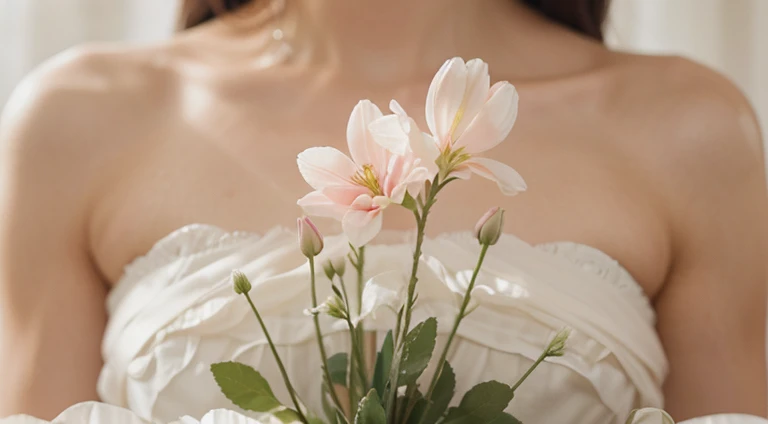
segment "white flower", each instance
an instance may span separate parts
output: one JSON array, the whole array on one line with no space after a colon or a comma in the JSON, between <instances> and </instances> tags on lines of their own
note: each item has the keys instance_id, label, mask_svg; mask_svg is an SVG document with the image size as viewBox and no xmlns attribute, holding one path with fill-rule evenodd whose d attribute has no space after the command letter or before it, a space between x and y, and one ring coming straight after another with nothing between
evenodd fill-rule
<instances>
[{"instance_id":1,"label":"white flower","mask_svg":"<svg viewBox=\"0 0 768 424\"><path fill-rule=\"evenodd\" d=\"M361 310L359 316L353 318L352 321L355 326L364 319L370 316L374 318L377 310L382 307L386 307L396 313L404 305L407 285L402 273L398 271L389 271L373 277L365 284L362 294Z\"/></svg>"}]
</instances>

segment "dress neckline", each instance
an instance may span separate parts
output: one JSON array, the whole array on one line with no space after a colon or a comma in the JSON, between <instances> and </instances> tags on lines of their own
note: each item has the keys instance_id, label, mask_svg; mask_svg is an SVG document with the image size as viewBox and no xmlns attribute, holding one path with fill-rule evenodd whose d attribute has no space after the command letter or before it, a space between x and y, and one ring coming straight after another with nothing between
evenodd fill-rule
<instances>
[{"instance_id":1,"label":"dress neckline","mask_svg":"<svg viewBox=\"0 0 768 424\"><path fill-rule=\"evenodd\" d=\"M276 233L295 234L295 230L281 225L276 225L263 232L240 230L229 230L217 225L202 223L191 223L172 231L155 242L147 252L134 258L123 267L123 272L113 286L113 290L122 285L127 278L140 278L137 274L144 274L182 256L192 256L224 248L251 240L258 240L268 234ZM632 288L650 303L650 300L637 279L616 259L604 251L588 244L565 240L560 240L538 243L530 243L511 233L504 233L504 237L511 237L528 247L550 253L556 257L562 257L579 265L583 265L575 256L588 255L603 263L615 267ZM446 231L427 238L432 240L473 237L471 231ZM391 238L398 239L400 243L407 240L407 235L414 232L405 230L382 230L383 239ZM375 242L372 244L388 244L384 242ZM592 264L583 267L590 268Z\"/></svg>"}]
</instances>

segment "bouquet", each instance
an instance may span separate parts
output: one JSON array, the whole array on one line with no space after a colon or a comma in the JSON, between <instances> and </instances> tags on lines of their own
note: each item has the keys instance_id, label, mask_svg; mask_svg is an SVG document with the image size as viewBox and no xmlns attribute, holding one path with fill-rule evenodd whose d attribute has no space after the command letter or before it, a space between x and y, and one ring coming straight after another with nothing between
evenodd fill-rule
<instances>
[{"instance_id":1,"label":"bouquet","mask_svg":"<svg viewBox=\"0 0 768 424\"><path fill-rule=\"evenodd\" d=\"M511 131L517 116L518 93L509 82L498 82L491 87L487 64L477 58L466 63L457 57L446 62L435 76L426 99L426 117L429 133L422 132L416 123L394 99L390 104L391 114L384 115L371 101L360 101L352 111L347 130L349 156L332 147L312 147L298 155L298 169L313 190L297 202L308 215L338 219L349 242L349 254L318 265L314 260L323 248L323 237L309 217L298 218L298 243L309 264L311 307L304 312L313 320L323 376L323 411L308 411L291 382L254 300L248 295L252 285L244 273L233 271L234 290L245 297L265 334L291 399L286 406L275 397L268 382L254 369L245 364L230 362L212 364L211 370L224 395L240 408L264 414L277 422L345 424L511 424L521 422L505 410L526 379L545 359L564 355L570 331L564 329L556 335L534 363L516 382L484 381L463 394L455 393L456 373L446 358L462 320L473 311L472 292L487 251L493 248L503 231L504 210L492 207L476 224L474 232L481 249L467 287L455 290L459 305L453 322L438 322L434 317L415 324L412 315L418 299L418 270L422 260L422 246L430 214L443 191L475 174L496 182L504 195L513 195L527 188L523 179L513 168L480 155L503 141ZM365 247L380 232L386 208L405 208L413 215L416 234L409 280L403 289L392 289L385 274L364 281ZM396 314L395 326L388 331L379 351L369 351L371 333L365 331L364 320L384 306ZM349 332L349 352L327 355L320 323L321 315L338 321ZM317 268L321 268L331 285L333 295L320 303L317 298ZM657 417L645 422L672 422L666 414L642 411L627 422L641 422L642 417ZM438 325L451 326L446 344L437 352L435 348ZM345 278L351 273L357 287L355 299L350 297ZM423 375L433 360L434 373Z\"/></svg>"}]
</instances>

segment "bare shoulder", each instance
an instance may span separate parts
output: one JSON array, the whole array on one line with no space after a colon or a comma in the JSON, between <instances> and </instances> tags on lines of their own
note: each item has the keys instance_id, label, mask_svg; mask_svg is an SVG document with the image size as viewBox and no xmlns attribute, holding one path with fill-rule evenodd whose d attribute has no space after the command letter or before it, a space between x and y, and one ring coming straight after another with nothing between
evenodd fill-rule
<instances>
[{"instance_id":1,"label":"bare shoulder","mask_svg":"<svg viewBox=\"0 0 768 424\"><path fill-rule=\"evenodd\" d=\"M107 190L106 182L115 178L121 163L138 139L136 132L159 119L156 107L171 72L157 64L158 50L127 48L116 46L91 45L71 49L56 56L34 70L18 85L5 107L0 122L0 181L4 181L0 190L0 207L16 214L25 214L30 222L39 223L47 219L48 209L40 208L40 204L56 204L59 210L56 215L71 226L73 222L81 223L100 192Z\"/></svg>"},{"instance_id":2,"label":"bare shoulder","mask_svg":"<svg viewBox=\"0 0 768 424\"><path fill-rule=\"evenodd\" d=\"M763 177L763 146L758 121L749 101L737 86L726 77L711 69L690 60L678 57L662 57L619 54L610 70L610 87L607 91L609 119L617 124L615 130L625 132L621 139L632 155L643 161L657 177L664 179L663 185L674 191L687 188L692 190L715 179L722 179L745 177L744 173L750 173L753 178Z\"/></svg>"},{"instance_id":3,"label":"bare shoulder","mask_svg":"<svg viewBox=\"0 0 768 424\"><path fill-rule=\"evenodd\" d=\"M132 109L132 113L121 117L135 116L144 109L135 107L147 101L146 94L157 93L156 88L164 83L162 76L169 67L162 67L163 50L158 48L148 49L129 48L116 45L87 45L73 48L57 55L34 70L17 86L5 107L2 119L5 139L16 140L8 131L34 130L34 135L44 136L46 131L53 131L59 141L67 136L85 141L89 134L96 135L100 129L106 129L104 122L117 117L119 113ZM32 137L32 141L45 138Z\"/></svg>"}]
</instances>

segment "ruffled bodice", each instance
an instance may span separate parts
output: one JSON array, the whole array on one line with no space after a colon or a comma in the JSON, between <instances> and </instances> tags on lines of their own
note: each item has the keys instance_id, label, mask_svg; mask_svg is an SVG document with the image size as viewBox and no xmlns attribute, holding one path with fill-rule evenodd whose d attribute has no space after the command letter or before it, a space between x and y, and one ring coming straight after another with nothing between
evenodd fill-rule
<instances>
[{"instance_id":1,"label":"ruffled bodice","mask_svg":"<svg viewBox=\"0 0 768 424\"><path fill-rule=\"evenodd\" d=\"M189 225L158 242L148 254L131 263L108 298L109 321L103 343L104 366L99 383L99 392L105 402L129 408L144 419L170 422L183 415L200 418L211 409L233 407L217 388L209 370L210 363L235 360L254 366L270 381L279 399L289 400L262 333L245 300L233 293L230 271L240 268L253 282L252 298L264 316L299 393L310 408L319 411L321 372L311 320L301 312L310 305L308 269L293 232L278 228L261 235L227 231L208 225ZM448 359L457 371L457 393L463 393L475 383L493 379L513 384L531 364L558 330L568 326L573 329L566 355L541 366L517 393L509 409L525 422L622 423L632 409L641 406L662 406L661 386L667 369L666 359L654 329L654 313L640 287L618 263L596 249L573 243L554 243L532 246L512 236L504 236L488 253L474 298L480 305L463 323ZM448 274L458 276L474 267L480 248L469 233L447 234L424 242L424 258L419 277L419 300L414 320L436 315L439 321L438 349L456 312L456 297L444 285ZM403 233L389 233L381 237L392 242L370 245L366 251L366 275L371 276L394 270L410 270L413 242ZM346 350L348 340L329 318L324 324L331 352ZM347 241L340 236L326 238L326 247L319 260L347 253ZM366 329L384 331L392 326L393 316L383 312L366 322ZM321 299L330 286L326 277L318 275Z\"/></svg>"}]
</instances>

